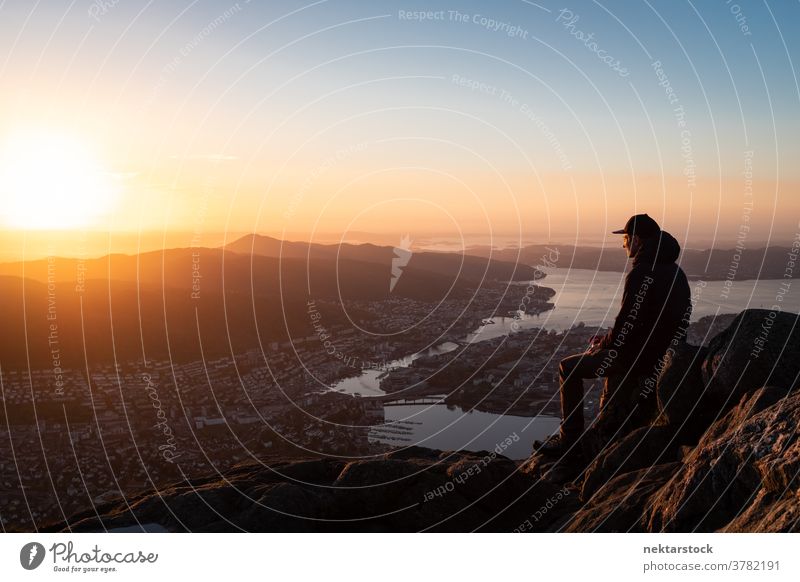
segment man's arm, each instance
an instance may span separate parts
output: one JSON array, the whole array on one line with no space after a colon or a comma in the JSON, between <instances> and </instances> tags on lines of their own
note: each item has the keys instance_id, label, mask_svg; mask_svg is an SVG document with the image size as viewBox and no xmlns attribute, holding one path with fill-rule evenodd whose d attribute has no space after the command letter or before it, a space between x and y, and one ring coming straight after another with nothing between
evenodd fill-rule
<instances>
[{"instance_id":1,"label":"man's arm","mask_svg":"<svg viewBox=\"0 0 800 582\"><path fill-rule=\"evenodd\" d=\"M628 319L628 315L633 312L636 298L636 294L643 281L644 276L640 269L634 268L627 274L624 287L620 309L616 317L612 328L598 343L596 349L608 349L615 348L621 353L625 346L624 341L619 345L614 345L618 338L625 336L622 331L626 326L626 319L628 323L626 327L630 327L633 322Z\"/></svg>"}]
</instances>

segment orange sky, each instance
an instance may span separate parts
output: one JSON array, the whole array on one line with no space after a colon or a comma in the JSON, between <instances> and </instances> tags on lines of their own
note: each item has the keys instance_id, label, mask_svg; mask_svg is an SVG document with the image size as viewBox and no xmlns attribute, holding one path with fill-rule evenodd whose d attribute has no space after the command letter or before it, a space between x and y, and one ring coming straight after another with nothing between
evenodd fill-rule
<instances>
[{"instance_id":1,"label":"orange sky","mask_svg":"<svg viewBox=\"0 0 800 582\"><path fill-rule=\"evenodd\" d=\"M416 26L400 20L390 4L320 6L286 20L279 30L267 25L285 14L279 3L248 3L230 12L209 1L187 11L166 2L140 13L125 3L114 4L100 18L70 9L61 16L11 1L0 19L0 80L0 234L6 259L54 253L91 255L195 244L214 246L248 232L289 233L290 238L362 240L367 232L390 240L401 234L474 244L554 241L584 244L617 244L608 234L634 213L648 212L690 247L732 246L746 226L748 244L787 243L800 231L798 90L788 66L791 50L771 31L772 20L753 16L753 38L744 38L708 6L705 22L714 22L713 43L699 19L687 19L665 6L661 20L643 7L626 7L627 30L590 2L581 8L582 22L593 27L608 53L625 57L625 77L608 68L543 11L524 3L492 7L504 21L517 22L531 33L528 39L510 38L442 22ZM681 34L680 51L670 30Z\"/></svg>"}]
</instances>

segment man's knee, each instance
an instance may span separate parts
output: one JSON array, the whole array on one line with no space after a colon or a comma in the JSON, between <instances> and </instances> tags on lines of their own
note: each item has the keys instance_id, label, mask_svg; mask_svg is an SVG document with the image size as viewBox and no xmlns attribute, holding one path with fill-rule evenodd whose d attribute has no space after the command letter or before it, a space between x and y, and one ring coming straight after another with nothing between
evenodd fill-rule
<instances>
[{"instance_id":1,"label":"man's knee","mask_svg":"<svg viewBox=\"0 0 800 582\"><path fill-rule=\"evenodd\" d=\"M569 370L569 365L567 359L561 359L559 366L559 376L562 381L568 376Z\"/></svg>"},{"instance_id":2,"label":"man's knee","mask_svg":"<svg viewBox=\"0 0 800 582\"><path fill-rule=\"evenodd\" d=\"M565 358L560 361L559 368L559 376L562 381L568 377L574 369L578 359L577 355L572 355Z\"/></svg>"}]
</instances>

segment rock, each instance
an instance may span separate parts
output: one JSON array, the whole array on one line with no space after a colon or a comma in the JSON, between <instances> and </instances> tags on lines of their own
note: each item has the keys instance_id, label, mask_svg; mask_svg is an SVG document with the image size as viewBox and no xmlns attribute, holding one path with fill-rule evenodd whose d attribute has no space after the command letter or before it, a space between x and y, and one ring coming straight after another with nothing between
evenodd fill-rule
<instances>
[{"instance_id":1,"label":"rock","mask_svg":"<svg viewBox=\"0 0 800 582\"><path fill-rule=\"evenodd\" d=\"M239 465L223 478L218 476L176 485L155 494L151 492L132 499L106 504L96 512L88 511L73 517L68 524L53 524L47 531L103 531L109 528L136 528L140 522L173 531L272 531L276 532L403 531L513 531L552 497L559 488L520 471L517 463L493 452L442 452L416 447L374 458L348 462L332 459L303 459L277 463L269 467L254 463ZM535 525L539 532L574 509L576 495Z\"/></svg>"},{"instance_id":2,"label":"rock","mask_svg":"<svg viewBox=\"0 0 800 582\"><path fill-rule=\"evenodd\" d=\"M644 509L652 498L680 467L680 463L674 462L649 467L620 475L610 481L596 493L588 503L575 514L565 528L566 532L644 532L641 522Z\"/></svg>"},{"instance_id":3,"label":"rock","mask_svg":"<svg viewBox=\"0 0 800 582\"><path fill-rule=\"evenodd\" d=\"M499 457L486 465L483 459L462 459L452 464L447 470L447 477L458 485L462 486L461 494L471 501L477 501L494 487L507 481L521 483L520 475L515 475L518 470L518 464L504 457ZM517 488L517 494L523 494L525 486Z\"/></svg>"},{"instance_id":4,"label":"rock","mask_svg":"<svg viewBox=\"0 0 800 582\"><path fill-rule=\"evenodd\" d=\"M582 476L589 467L590 463L587 457L579 452L565 456L557 457L536 452L520 466L520 472L536 480L558 487L582 480Z\"/></svg>"},{"instance_id":5,"label":"rock","mask_svg":"<svg viewBox=\"0 0 800 582\"><path fill-rule=\"evenodd\" d=\"M764 389L748 398L744 398L737 407L711 427L670 483L657 494L643 520L643 526L650 531L684 532L695 531L741 531L756 525L774 531L784 531L796 526L780 517L779 506L784 511L797 512L797 477L800 470L800 444L797 439L797 428L800 423L800 394L793 394L752 415L753 410L776 398L775 390Z\"/></svg>"},{"instance_id":6,"label":"rock","mask_svg":"<svg viewBox=\"0 0 800 582\"><path fill-rule=\"evenodd\" d=\"M791 390L784 387L774 386L766 386L758 389L754 392L743 395L738 405L711 426L703 436L702 446L704 446L727 435L733 435L742 427L749 418L787 397Z\"/></svg>"},{"instance_id":7,"label":"rock","mask_svg":"<svg viewBox=\"0 0 800 582\"><path fill-rule=\"evenodd\" d=\"M655 396L646 389L645 383L649 375L644 373L636 375L627 372L606 377L600 399L600 406L601 410L595 425L606 433L615 433L620 437L639 427L647 425L653 420L656 410Z\"/></svg>"},{"instance_id":8,"label":"rock","mask_svg":"<svg viewBox=\"0 0 800 582\"><path fill-rule=\"evenodd\" d=\"M672 425L684 435L687 440L695 442L714 420L714 416L708 412L713 406L706 392L701 369L707 350L686 344L680 344L671 348L664 357L661 372L658 378L656 388L658 408L657 425Z\"/></svg>"},{"instance_id":9,"label":"rock","mask_svg":"<svg viewBox=\"0 0 800 582\"><path fill-rule=\"evenodd\" d=\"M275 529L290 532L301 532L316 529L312 520L325 520L329 518L329 504L334 501L332 493L326 489L306 487L286 482L271 483L261 491L261 495L253 501L243 497L239 499L238 511L221 514L221 519L239 531L267 531ZM210 524L207 530L192 527L190 531L213 531L217 524ZM239 519L230 519L235 515Z\"/></svg>"},{"instance_id":10,"label":"rock","mask_svg":"<svg viewBox=\"0 0 800 582\"><path fill-rule=\"evenodd\" d=\"M800 315L760 309L749 309L740 313L726 330L715 337L709 344L708 353L702 368L704 383L711 394L720 398L726 408L730 408L744 394L768 384L790 387L794 386L800 373Z\"/></svg>"},{"instance_id":11,"label":"rock","mask_svg":"<svg viewBox=\"0 0 800 582\"><path fill-rule=\"evenodd\" d=\"M439 451L419 446L410 446L391 451L385 454L385 458L390 459L419 459L438 460L441 456L445 456L450 453L443 453Z\"/></svg>"},{"instance_id":12,"label":"rock","mask_svg":"<svg viewBox=\"0 0 800 582\"><path fill-rule=\"evenodd\" d=\"M737 314L729 314L714 314L702 317L697 321L689 325L686 338L687 342L695 346L707 346L712 339L721 332L728 328Z\"/></svg>"},{"instance_id":13,"label":"rock","mask_svg":"<svg viewBox=\"0 0 800 582\"><path fill-rule=\"evenodd\" d=\"M584 501L590 500L597 490L619 475L654 465L677 461L679 444L675 437L675 432L671 427L663 426L649 426L637 429L599 454L588 469L582 485L581 498Z\"/></svg>"},{"instance_id":14,"label":"rock","mask_svg":"<svg viewBox=\"0 0 800 582\"><path fill-rule=\"evenodd\" d=\"M800 490L793 497L789 495L776 499L774 495L762 490L757 495L755 499L745 511L726 526L722 531L734 533L761 532L765 533L800 532Z\"/></svg>"},{"instance_id":15,"label":"rock","mask_svg":"<svg viewBox=\"0 0 800 582\"><path fill-rule=\"evenodd\" d=\"M632 431L643 426L647 426L654 420L657 410L656 399L652 389L648 390L646 386L648 375L632 375L626 373L608 376L604 380L600 400L600 412L585 432L581 440L584 455L589 459L593 459L608 447L609 443L620 440Z\"/></svg>"}]
</instances>

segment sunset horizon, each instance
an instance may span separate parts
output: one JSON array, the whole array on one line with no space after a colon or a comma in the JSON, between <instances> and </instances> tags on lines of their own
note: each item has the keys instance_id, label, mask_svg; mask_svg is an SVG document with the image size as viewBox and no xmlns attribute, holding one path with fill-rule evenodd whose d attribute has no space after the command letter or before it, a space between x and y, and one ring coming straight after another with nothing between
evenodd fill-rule
<instances>
[{"instance_id":1,"label":"sunset horizon","mask_svg":"<svg viewBox=\"0 0 800 582\"><path fill-rule=\"evenodd\" d=\"M457 240L462 232L527 241L601 245L626 216L647 211L688 246L731 248L745 223L760 244L788 244L800 230L800 176L796 167L798 121L790 112L793 97L800 97L795 76L780 74L792 52L781 35L752 35L779 20L781 6L749 16L747 33L721 18L711 29L703 18L688 20L677 6L625 8L631 26L654 26L647 42L615 34L615 12L599 13L591 32L581 25L594 17L593 9L559 9L527 3L504 6L490 20L475 2L464 2L459 9L389 10L379 4L364 12L352 2L322 2L285 11L245 2L225 7L155 8L165 26L144 54L137 54L151 24L122 3L93 3L88 14L68 11L39 49L27 45L50 21L30 17L22 34L4 36L10 53L2 72L8 88L0 98L2 224L8 232L40 234L54 228L125 234L189 232L295 233L312 242L317 234L412 232ZM301 29L311 13L315 24L293 42L281 38ZM9 5L4 21L8 27L25 12ZM616 70L592 52L615 55ZM329 42L337 42L338 57L325 54ZM136 252L128 242L115 252ZM265 75L276 76L274 86L265 85Z\"/></svg>"},{"instance_id":2,"label":"sunset horizon","mask_svg":"<svg viewBox=\"0 0 800 582\"><path fill-rule=\"evenodd\" d=\"M704 580L798 578L792 551L800 531L800 289L793 284L800 270L800 2L771 0L573 0L373 0L82 0L35 2L0 0L0 526L6 578L118 574L117 579L248 579L260 575L352 582L453 576L476 582L512 577L636 580L690 573ZM413 556L416 570L388 567L387 548ZM520 566L533 547L540 556ZM429 538L436 551L419 551Z\"/></svg>"}]
</instances>

